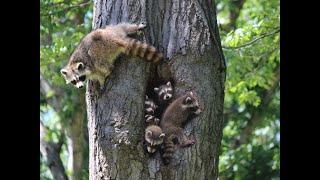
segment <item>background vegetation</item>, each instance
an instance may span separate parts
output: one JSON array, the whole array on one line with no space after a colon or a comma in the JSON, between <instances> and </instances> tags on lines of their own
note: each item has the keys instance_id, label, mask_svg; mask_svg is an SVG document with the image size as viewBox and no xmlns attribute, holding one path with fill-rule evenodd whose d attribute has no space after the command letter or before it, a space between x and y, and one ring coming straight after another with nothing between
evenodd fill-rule
<instances>
[{"instance_id":1,"label":"background vegetation","mask_svg":"<svg viewBox=\"0 0 320 180\"><path fill-rule=\"evenodd\" d=\"M225 119L219 167L220 179L280 179L280 115L279 111L280 99L280 47L279 43L280 37L280 17L279 0L216 0L216 6L221 39L227 66L227 77L225 93ZM40 92L41 96L40 119L46 130L42 140L53 146L61 160L66 174L69 178L73 176L78 179L88 179L88 151L86 133L86 117L84 95L85 91L72 88L66 85L59 72L62 66L66 64L71 52L82 37L91 30L92 14L92 6L93 2L80 0L41 0L40 49ZM40 173L40 179L54 179L51 171L52 163L45 153L41 152ZM75 167L73 159L77 156L78 151L83 152L79 155L83 158L80 170ZM76 131L79 127L85 134L80 137L75 137ZM84 143L79 147L73 142L82 137Z\"/></svg>"}]
</instances>

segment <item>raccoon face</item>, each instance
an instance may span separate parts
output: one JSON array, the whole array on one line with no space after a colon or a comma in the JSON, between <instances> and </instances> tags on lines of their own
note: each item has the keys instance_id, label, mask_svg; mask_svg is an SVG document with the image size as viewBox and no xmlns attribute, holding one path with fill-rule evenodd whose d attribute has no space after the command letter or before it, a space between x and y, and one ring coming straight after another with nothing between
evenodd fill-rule
<instances>
[{"instance_id":1,"label":"raccoon face","mask_svg":"<svg viewBox=\"0 0 320 180\"><path fill-rule=\"evenodd\" d=\"M154 89L155 92L158 96L160 100L161 99L163 101L167 101L171 99L173 95L173 89L170 81L168 82L166 82L168 83L159 87L160 88L156 87Z\"/></svg>"},{"instance_id":2,"label":"raccoon face","mask_svg":"<svg viewBox=\"0 0 320 180\"><path fill-rule=\"evenodd\" d=\"M184 109L188 109L189 110L195 114L197 114L197 115L203 111L200 108L199 103L197 99L191 90L191 92L190 92L188 92L188 93L185 97L183 101L183 107Z\"/></svg>"},{"instance_id":3,"label":"raccoon face","mask_svg":"<svg viewBox=\"0 0 320 180\"><path fill-rule=\"evenodd\" d=\"M157 145L159 145L163 143L163 138L164 140L165 135L159 127L160 131L159 133L159 131L155 131L147 130L145 134L145 138L148 143L149 143L151 147L153 147Z\"/></svg>"},{"instance_id":4,"label":"raccoon face","mask_svg":"<svg viewBox=\"0 0 320 180\"><path fill-rule=\"evenodd\" d=\"M82 88L84 85L84 83L90 71L88 70L82 62L78 62L76 63L70 64L65 67L60 71L61 73L64 77L66 81L66 85L67 84L71 83L73 85L77 88Z\"/></svg>"}]
</instances>

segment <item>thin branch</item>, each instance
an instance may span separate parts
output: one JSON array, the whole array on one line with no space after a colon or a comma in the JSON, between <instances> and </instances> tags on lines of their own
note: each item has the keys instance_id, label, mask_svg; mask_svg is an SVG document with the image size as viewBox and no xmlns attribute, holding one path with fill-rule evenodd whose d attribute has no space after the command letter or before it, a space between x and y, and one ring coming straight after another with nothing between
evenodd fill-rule
<instances>
[{"instance_id":1,"label":"thin branch","mask_svg":"<svg viewBox=\"0 0 320 180\"><path fill-rule=\"evenodd\" d=\"M262 36L256 38L251 41L246 43L239 46L232 47L230 46L222 46L223 49L239 49L244 47L249 46L262 39L266 37L268 37L280 32L280 28L270 33L262 35Z\"/></svg>"}]
</instances>

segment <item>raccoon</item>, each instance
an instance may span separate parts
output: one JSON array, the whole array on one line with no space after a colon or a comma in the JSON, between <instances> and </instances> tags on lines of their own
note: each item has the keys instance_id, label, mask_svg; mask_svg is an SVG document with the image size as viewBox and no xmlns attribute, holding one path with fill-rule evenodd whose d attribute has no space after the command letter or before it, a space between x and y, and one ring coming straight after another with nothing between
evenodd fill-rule
<instances>
[{"instance_id":1,"label":"raccoon","mask_svg":"<svg viewBox=\"0 0 320 180\"><path fill-rule=\"evenodd\" d=\"M102 29L95 29L84 37L75 49L71 56L67 65L60 70L61 73L65 79L67 84L71 83L73 85L78 88L82 88L86 79L97 80L102 88L103 87L105 80L110 74L114 68L114 64L116 57L122 53L130 56L139 57L147 61L150 61L157 64L164 58L162 53L157 52L156 48L150 45L128 37L128 35L135 33L145 28L146 24L136 24L123 23L115 25L109 25Z\"/></svg>"},{"instance_id":2,"label":"raccoon","mask_svg":"<svg viewBox=\"0 0 320 180\"><path fill-rule=\"evenodd\" d=\"M169 80L166 84L159 86L161 87L156 87L154 88L154 92L155 92L158 98L158 104L162 104L160 105L166 104L170 101L173 96L173 86L172 86L170 81Z\"/></svg>"},{"instance_id":3,"label":"raccoon","mask_svg":"<svg viewBox=\"0 0 320 180\"><path fill-rule=\"evenodd\" d=\"M202 111L199 105L197 98L192 91L191 91L176 99L168 106L163 115L160 122L160 126L163 131L166 135L164 139L164 147L162 156L164 164L169 164L173 154L178 147L187 147L194 144L196 142L193 140L188 138L184 133L182 128L188 121L194 115L199 115Z\"/></svg>"},{"instance_id":4,"label":"raccoon","mask_svg":"<svg viewBox=\"0 0 320 180\"><path fill-rule=\"evenodd\" d=\"M148 115L154 115L155 112L158 107L152 99L148 99L150 98L146 95L145 106L145 114Z\"/></svg>"},{"instance_id":5,"label":"raccoon","mask_svg":"<svg viewBox=\"0 0 320 180\"><path fill-rule=\"evenodd\" d=\"M163 143L163 139L165 136L165 135L162 131L162 130L159 126L153 125L151 125L147 127L145 131L145 140L147 143L147 150L149 153L153 153L156 152L157 148Z\"/></svg>"}]
</instances>

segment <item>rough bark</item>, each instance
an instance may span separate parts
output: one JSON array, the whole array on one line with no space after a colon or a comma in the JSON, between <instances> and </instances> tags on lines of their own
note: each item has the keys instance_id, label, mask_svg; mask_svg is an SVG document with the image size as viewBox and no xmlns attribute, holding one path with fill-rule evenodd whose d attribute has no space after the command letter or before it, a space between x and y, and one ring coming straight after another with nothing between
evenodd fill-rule
<instances>
[{"instance_id":1,"label":"rough bark","mask_svg":"<svg viewBox=\"0 0 320 180\"><path fill-rule=\"evenodd\" d=\"M94 14L93 25L94 29L121 22L146 22L148 26L145 31L143 40L157 47L169 60L175 83L175 92L176 96L192 88L196 92L204 109L201 115L190 122L185 128L185 132L196 139L196 144L190 148L180 149L175 153L174 159L169 166L163 166L159 152L153 157L149 157L144 151L142 145L144 130L144 99L149 76L151 72L150 64L134 58L121 57L117 62L115 69L108 79L105 92L99 97L95 96L96 87L92 81L88 83L86 95L88 120L89 140L89 169L90 179L193 179L218 179L218 158L222 134L223 108L225 73L225 63L221 48L214 5L211 1L192 1L174 0L170 1L96 0L94 3Z\"/></svg>"}]
</instances>

